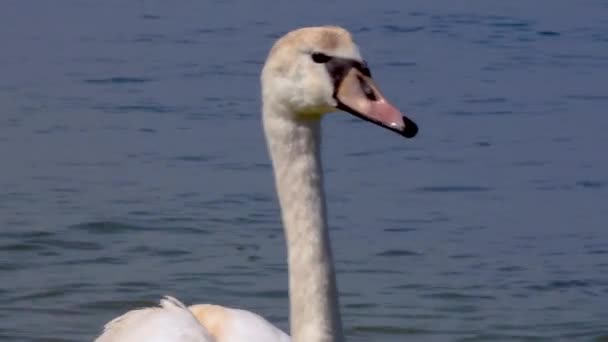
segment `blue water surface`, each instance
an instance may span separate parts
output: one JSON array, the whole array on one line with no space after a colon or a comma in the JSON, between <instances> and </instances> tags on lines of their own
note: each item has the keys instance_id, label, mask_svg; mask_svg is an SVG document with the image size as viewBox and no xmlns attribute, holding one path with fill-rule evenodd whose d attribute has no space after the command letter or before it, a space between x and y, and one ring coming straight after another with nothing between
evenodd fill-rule
<instances>
[{"instance_id":1,"label":"blue water surface","mask_svg":"<svg viewBox=\"0 0 608 342\"><path fill-rule=\"evenodd\" d=\"M129 309L153 304L166 293L189 303L211 302L251 309L285 329L289 328L285 250L271 170L260 126L259 72L273 40L301 25L339 24L351 30L384 93L420 125L420 135L409 141L343 114L328 115L324 123L324 158L331 229L346 335L352 341L608 341L608 143L608 3L602 0L504 1L329 1L291 2L230 0L220 1L5 1L0 15L0 341L92 341L106 321Z\"/></svg>"}]
</instances>

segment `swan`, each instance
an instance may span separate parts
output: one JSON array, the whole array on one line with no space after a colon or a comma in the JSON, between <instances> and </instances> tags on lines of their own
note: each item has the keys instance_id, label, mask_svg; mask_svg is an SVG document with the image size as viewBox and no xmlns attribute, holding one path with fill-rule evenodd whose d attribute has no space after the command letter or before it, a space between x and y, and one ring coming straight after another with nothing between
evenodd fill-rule
<instances>
[{"instance_id":1,"label":"swan","mask_svg":"<svg viewBox=\"0 0 608 342\"><path fill-rule=\"evenodd\" d=\"M331 342L344 341L338 302L338 297L328 229L320 153L321 137L321 119L324 114L338 110L346 112L409 138L415 136L418 130L416 124L404 116L382 95L349 32L337 26L299 28L278 39L270 50L261 74L263 125L268 149L272 162L288 253L288 261L291 340L295 342ZM248 311L206 304L187 307L175 298L165 297L158 306L130 311L108 323L96 342L150 341L155 342L289 342L290 337L257 314Z\"/></svg>"}]
</instances>

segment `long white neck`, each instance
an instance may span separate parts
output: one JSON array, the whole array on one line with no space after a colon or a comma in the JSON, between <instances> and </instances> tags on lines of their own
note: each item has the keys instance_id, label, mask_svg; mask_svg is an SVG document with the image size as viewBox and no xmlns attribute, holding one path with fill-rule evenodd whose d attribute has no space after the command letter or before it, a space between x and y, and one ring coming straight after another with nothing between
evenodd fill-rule
<instances>
[{"instance_id":1,"label":"long white neck","mask_svg":"<svg viewBox=\"0 0 608 342\"><path fill-rule=\"evenodd\" d=\"M264 103L264 126L275 175L275 179L287 243L288 255L291 333L293 342L344 342L338 302L338 297L326 216L326 206L323 187L323 176L320 152L321 132L319 119L301 120L292 119L280 112L287 109Z\"/></svg>"}]
</instances>

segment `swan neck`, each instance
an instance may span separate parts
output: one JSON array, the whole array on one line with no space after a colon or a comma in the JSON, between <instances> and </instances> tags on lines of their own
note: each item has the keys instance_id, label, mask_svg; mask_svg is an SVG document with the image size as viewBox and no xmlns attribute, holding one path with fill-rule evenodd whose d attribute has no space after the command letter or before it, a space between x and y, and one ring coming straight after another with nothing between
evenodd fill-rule
<instances>
[{"instance_id":1,"label":"swan neck","mask_svg":"<svg viewBox=\"0 0 608 342\"><path fill-rule=\"evenodd\" d=\"M344 341L339 310L337 289L326 215L326 205L324 196L322 167L320 151L321 133L319 118L298 120L288 115L279 114L264 106L264 126L275 175L275 179L287 244L288 256L291 334L293 342L340 342Z\"/></svg>"}]
</instances>

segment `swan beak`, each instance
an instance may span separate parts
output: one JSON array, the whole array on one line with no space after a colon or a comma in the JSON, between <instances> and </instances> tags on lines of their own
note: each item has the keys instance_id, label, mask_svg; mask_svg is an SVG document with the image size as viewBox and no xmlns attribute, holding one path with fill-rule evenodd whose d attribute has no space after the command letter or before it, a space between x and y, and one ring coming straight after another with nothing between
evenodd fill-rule
<instances>
[{"instance_id":1,"label":"swan beak","mask_svg":"<svg viewBox=\"0 0 608 342\"><path fill-rule=\"evenodd\" d=\"M343 110L363 119L371 122L393 131L405 137L410 138L414 137L418 131L418 127L413 121L406 117L397 109L383 96L378 87L371 77L367 76L355 68L351 68L336 88L335 97L338 102L337 108Z\"/></svg>"}]
</instances>

